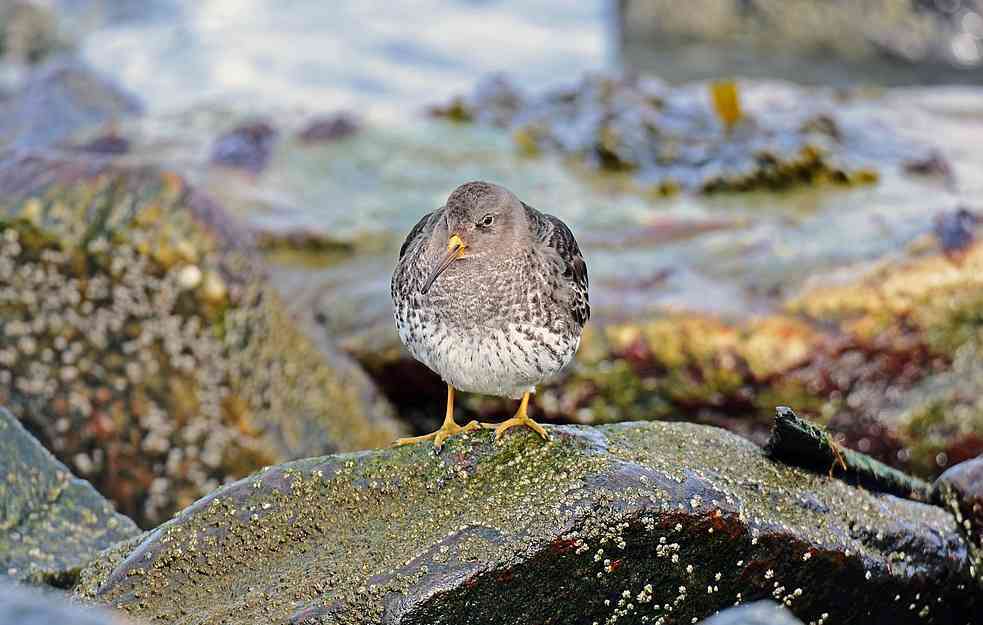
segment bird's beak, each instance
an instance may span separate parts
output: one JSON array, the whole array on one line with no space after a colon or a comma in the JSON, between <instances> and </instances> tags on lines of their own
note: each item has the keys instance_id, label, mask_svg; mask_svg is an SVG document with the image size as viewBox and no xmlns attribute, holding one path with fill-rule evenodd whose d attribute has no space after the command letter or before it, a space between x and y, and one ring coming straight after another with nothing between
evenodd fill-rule
<instances>
[{"instance_id":1,"label":"bird's beak","mask_svg":"<svg viewBox=\"0 0 983 625\"><path fill-rule=\"evenodd\" d=\"M431 272L424 283L421 288L421 293L426 294L437 278L456 260L462 256L465 250L466 246L457 234L453 234L449 239L446 253L440 261Z\"/></svg>"}]
</instances>

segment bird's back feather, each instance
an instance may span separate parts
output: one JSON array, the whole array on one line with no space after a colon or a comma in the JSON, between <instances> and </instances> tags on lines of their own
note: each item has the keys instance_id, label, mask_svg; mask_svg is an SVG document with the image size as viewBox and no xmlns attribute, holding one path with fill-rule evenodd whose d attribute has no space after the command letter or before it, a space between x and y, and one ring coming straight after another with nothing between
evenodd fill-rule
<instances>
[{"instance_id":1,"label":"bird's back feather","mask_svg":"<svg viewBox=\"0 0 983 625\"><path fill-rule=\"evenodd\" d=\"M564 266L561 279L565 282L564 286L570 289L570 308L572 316L582 329L590 318L590 310L588 290L589 284L586 264L574 235L566 224L555 216L540 212L523 202L538 239L557 255Z\"/></svg>"}]
</instances>

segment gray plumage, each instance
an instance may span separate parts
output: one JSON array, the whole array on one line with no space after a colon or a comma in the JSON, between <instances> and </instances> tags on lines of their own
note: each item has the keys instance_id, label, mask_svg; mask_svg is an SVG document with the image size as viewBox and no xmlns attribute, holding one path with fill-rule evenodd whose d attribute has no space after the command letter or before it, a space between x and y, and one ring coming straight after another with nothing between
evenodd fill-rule
<instances>
[{"instance_id":1,"label":"gray plumage","mask_svg":"<svg viewBox=\"0 0 983 625\"><path fill-rule=\"evenodd\" d=\"M403 243L391 285L395 322L401 339L413 356L441 376L449 385L464 391L517 398L561 372L573 360L583 328L590 315L587 268L573 234L561 220L531 208L505 188L485 182L470 182L455 189L443 207L422 217ZM448 240L456 233L465 244L463 256L449 263L428 288L427 282L448 252Z\"/></svg>"}]
</instances>

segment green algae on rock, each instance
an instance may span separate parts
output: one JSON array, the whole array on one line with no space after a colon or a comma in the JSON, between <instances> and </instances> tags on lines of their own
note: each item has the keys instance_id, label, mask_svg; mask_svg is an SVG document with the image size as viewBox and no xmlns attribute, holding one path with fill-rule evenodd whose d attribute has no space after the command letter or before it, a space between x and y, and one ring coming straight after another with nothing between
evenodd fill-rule
<instances>
[{"instance_id":1,"label":"green algae on rock","mask_svg":"<svg viewBox=\"0 0 983 625\"><path fill-rule=\"evenodd\" d=\"M5 409L0 406L0 579L4 576L29 583L68 587L74 584L80 569L98 557L99 552L119 541L139 535L139 530L130 519L116 513L112 506L88 483L73 476L67 467L59 462Z\"/></svg>"},{"instance_id":2,"label":"green algae on rock","mask_svg":"<svg viewBox=\"0 0 983 625\"><path fill-rule=\"evenodd\" d=\"M120 169L99 160L56 160L29 155L7 157L0 164L0 399L62 460L142 524L152 526L219 485L268 465L299 457L387 444L400 433L388 407L362 372L343 354L318 348L289 316L257 263L249 239L218 206L173 175L150 169Z\"/></svg>"},{"instance_id":3,"label":"green algae on rock","mask_svg":"<svg viewBox=\"0 0 983 625\"><path fill-rule=\"evenodd\" d=\"M446 106L432 107L431 114L459 122L483 122L509 129L518 148L525 153L555 152L572 157L595 169L632 173L640 188L668 195L680 189L704 192L782 189L811 183L862 184L875 182L881 170L924 155L928 149L899 139L871 120L841 119L842 104L828 93L776 84L750 86L759 91L739 117L718 119L710 105L706 85L671 87L651 79L589 75L576 85L529 97L498 75L478 84L472 96L455 98ZM736 87L731 102L736 108Z\"/></svg>"},{"instance_id":4,"label":"green algae on rock","mask_svg":"<svg viewBox=\"0 0 983 625\"><path fill-rule=\"evenodd\" d=\"M925 623L966 624L981 616L983 590L969 560L967 545L953 518L941 508L867 492L835 480L773 462L751 443L723 430L694 425L649 422L590 427L554 426L549 444L523 431L494 444L488 431L449 441L440 457L425 445L302 460L268 469L214 492L154 531L107 574L105 568L83 571L78 593L153 623L428 623L690 623L731 605L772 597L806 622L886 624Z\"/></svg>"}]
</instances>

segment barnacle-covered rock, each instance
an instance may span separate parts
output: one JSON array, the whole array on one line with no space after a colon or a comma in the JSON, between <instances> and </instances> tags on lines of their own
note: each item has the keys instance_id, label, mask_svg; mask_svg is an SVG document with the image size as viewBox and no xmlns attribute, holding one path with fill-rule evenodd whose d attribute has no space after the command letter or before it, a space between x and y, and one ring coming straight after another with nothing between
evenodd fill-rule
<instances>
[{"instance_id":1,"label":"barnacle-covered rock","mask_svg":"<svg viewBox=\"0 0 983 625\"><path fill-rule=\"evenodd\" d=\"M254 259L249 239L217 206L175 176L149 169L120 170L97 160L65 161L18 155L0 163L0 399L64 462L117 503L121 511L151 526L220 484L269 464L330 451L359 449L389 443L399 430L388 407L355 364L326 345L320 350L302 331L302 320L288 315Z\"/></svg>"},{"instance_id":2,"label":"barnacle-covered rock","mask_svg":"<svg viewBox=\"0 0 983 625\"><path fill-rule=\"evenodd\" d=\"M928 149L901 140L880 125L860 122L855 115L844 121L838 111L841 105L827 93L787 86L752 84L749 105L740 104L740 88L732 84L671 87L655 80L589 75L576 85L528 97L498 75L479 84L472 96L455 98L447 106L431 108L432 114L455 121L488 123L508 129L520 151L531 154L549 151L572 156L595 169L632 173L640 188L668 194L681 189L706 192L788 188L805 184L862 184L876 181L881 171L928 153Z\"/></svg>"},{"instance_id":3,"label":"barnacle-covered rock","mask_svg":"<svg viewBox=\"0 0 983 625\"><path fill-rule=\"evenodd\" d=\"M116 513L112 506L86 481L74 477L68 469L40 445L6 409L0 407L0 579L4 576L29 583L69 587L74 583L81 568L96 558L99 552L117 542L139 535L139 530L130 519Z\"/></svg>"},{"instance_id":4,"label":"barnacle-covered rock","mask_svg":"<svg viewBox=\"0 0 983 625\"><path fill-rule=\"evenodd\" d=\"M302 460L268 469L209 495L160 527L132 551L113 553L111 565L84 571L78 593L155 623L426 623L430 624L595 623L691 623L732 605L768 598L782 603L804 622L883 624L929 623L962 625L980 618L983 592L955 519L942 508L868 492L827 477L770 461L755 445L723 430L696 425L649 422L592 427L556 426L547 444L530 432L513 433L497 444L487 430L452 439L437 457L427 445Z\"/></svg>"}]
</instances>

